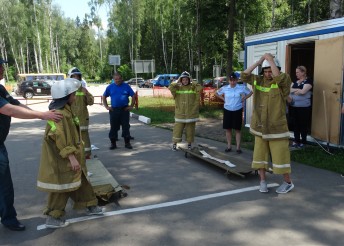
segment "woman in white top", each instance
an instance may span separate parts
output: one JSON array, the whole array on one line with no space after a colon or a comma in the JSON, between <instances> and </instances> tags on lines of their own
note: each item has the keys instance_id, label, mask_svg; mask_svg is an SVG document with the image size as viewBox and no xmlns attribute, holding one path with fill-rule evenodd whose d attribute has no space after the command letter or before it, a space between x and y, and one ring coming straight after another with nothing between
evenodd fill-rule
<instances>
[{"instance_id":1,"label":"woman in white top","mask_svg":"<svg viewBox=\"0 0 344 246\"><path fill-rule=\"evenodd\" d=\"M226 131L227 147L224 152L230 152L231 150L232 129L234 129L236 134L236 150L238 154L243 153L240 147L241 139L241 132L243 113L243 104L247 98L251 96L253 92L243 85L238 85L238 76L233 72L230 76L230 81L228 85L222 87L216 92L215 96L224 101L223 127Z\"/></svg>"}]
</instances>

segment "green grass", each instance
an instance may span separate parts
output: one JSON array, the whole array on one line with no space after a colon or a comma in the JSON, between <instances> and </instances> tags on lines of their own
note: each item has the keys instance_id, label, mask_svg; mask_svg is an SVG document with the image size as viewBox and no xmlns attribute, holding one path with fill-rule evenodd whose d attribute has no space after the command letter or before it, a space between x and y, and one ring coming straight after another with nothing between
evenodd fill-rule
<instances>
[{"instance_id":1,"label":"green grass","mask_svg":"<svg viewBox=\"0 0 344 246\"><path fill-rule=\"evenodd\" d=\"M304 149L296 150L291 152L291 160L297 162L305 164L311 166L332 171L343 174L344 172L344 149L340 149L336 148L331 150L332 155L327 153L319 146L308 146Z\"/></svg>"},{"instance_id":2,"label":"green grass","mask_svg":"<svg viewBox=\"0 0 344 246\"><path fill-rule=\"evenodd\" d=\"M138 114L143 115L151 119L151 124L156 125L156 124L169 123L173 123L174 121L174 101L172 98L160 97L140 97L138 106L139 104L138 110L132 110L132 112Z\"/></svg>"},{"instance_id":3,"label":"green grass","mask_svg":"<svg viewBox=\"0 0 344 246\"><path fill-rule=\"evenodd\" d=\"M331 151L333 155L328 154L318 146L311 146L307 145L307 147L303 149L297 150L291 152L291 160L295 162L302 163L311 166L340 173L344 173L344 149L332 149ZM174 101L172 98L158 97L155 98L151 97L139 97L139 109L132 112L148 117L152 120L152 124L156 125L164 123L174 123ZM205 106L200 108L200 118L207 118L222 119L223 109L215 106ZM248 149L253 150L254 146L254 136L250 134L248 128L242 127L242 147ZM233 135L232 144L235 144L234 133Z\"/></svg>"}]
</instances>

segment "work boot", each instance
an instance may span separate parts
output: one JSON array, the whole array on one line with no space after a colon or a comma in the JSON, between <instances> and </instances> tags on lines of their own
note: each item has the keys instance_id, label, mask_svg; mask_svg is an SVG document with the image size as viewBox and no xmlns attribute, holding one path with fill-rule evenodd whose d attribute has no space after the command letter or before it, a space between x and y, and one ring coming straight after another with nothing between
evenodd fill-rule
<instances>
[{"instance_id":1,"label":"work boot","mask_svg":"<svg viewBox=\"0 0 344 246\"><path fill-rule=\"evenodd\" d=\"M111 140L111 144L109 148L111 150L113 150L117 148L116 141Z\"/></svg>"},{"instance_id":2,"label":"work boot","mask_svg":"<svg viewBox=\"0 0 344 246\"><path fill-rule=\"evenodd\" d=\"M125 138L125 148L130 149L132 149L133 148L131 144L130 143L130 137L126 137L128 138Z\"/></svg>"}]
</instances>

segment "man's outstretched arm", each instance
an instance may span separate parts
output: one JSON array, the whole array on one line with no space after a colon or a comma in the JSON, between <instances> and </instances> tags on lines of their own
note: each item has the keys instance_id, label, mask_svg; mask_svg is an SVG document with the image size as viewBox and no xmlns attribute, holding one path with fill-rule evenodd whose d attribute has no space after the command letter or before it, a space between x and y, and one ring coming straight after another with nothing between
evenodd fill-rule
<instances>
[{"instance_id":1,"label":"man's outstretched arm","mask_svg":"<svg viewBox=\"0 0 344 246\"><path fill-rule=\"evenodd\" d=\"M62 119L63 118L62 114L53 110L45 112L42 112L28 109L23 107L12 105L8 103L7 103L0 108L0 113L6 115L17 118L26 119L37 119L48 120L52 120L56 122Z\"/></svg>"}]
</instances>

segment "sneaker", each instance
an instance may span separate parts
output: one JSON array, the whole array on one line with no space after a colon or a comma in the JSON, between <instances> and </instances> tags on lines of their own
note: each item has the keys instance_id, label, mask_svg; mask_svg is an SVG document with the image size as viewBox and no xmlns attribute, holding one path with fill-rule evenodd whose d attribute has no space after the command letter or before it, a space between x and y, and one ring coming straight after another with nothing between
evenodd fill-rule
<instances>
[{"instance_id":1,"label":"sneaker","mask_svg":"<svg viewBox=\"0 0 344 246\"><path fill-rule=\"evenodd\" d=\"M192 150L192 148L191 144L188 144L188 150Z\"/></svg>"},{"instance_id":2,"label":"sneaker","mask_svg":"<svg viewBox=\"0 0 344 246\"><path fill-rule=\"evenodd\" d=\"M103 208L102 208L98 206L91 206L87 207L87 215L102 215L104 212Z\"/></svg>"},{"instance_id":3,"label":"sneaker","mask_svg":"<svg viewBox=\"0 0 344 246\"><path fill-rule=\"evenodd\" d=\"M177 151L177 145L175 144L173 144L172 149L172 151Z\"/></svg>"},{"instance_id":4,"label":"sneaker","mask_svg":"<svg viewBox=\"0 0 344 246\"><path fill-rule=\"evenodd\" d=\"M284 181L281 186L276 189L276 193L283 194L287 193L293 189L294 188L294 184L291 182L290 184Z\"/></svg>"},{"instance_id":5,"label":"sneaker","mask_svg":"<svg viewBox=\"0 0 344 246\"><path fill-rule=\"evenodd\" d=\"M303 148L304 147L304 143L303 145L302 143L298 145L298 148Z\"/></svg>"},{"instance_id":6,"label":"sneaker","mask_svg":"<svg viewBox=\"0 0 344 246\"><path fill-rule=\"evenodd\" d=\"M65 227L69 225L69 222L67 222L64 220L60 218L55 218L51 216L48 216L46 220L46 227L49 228L60 228Z\"/></svg>"},{"instance_id":7,"label":"sneaker","mask_svg":"<svg viewBox=\"0 0 344 246\"><path fill-rule=\"evenodd\" d=\"M264 180L260 182L260 187L259 191L262 193L267 193L268 191L268 189L267 184L265 180Z\"/></svg>"}]
</instances>

